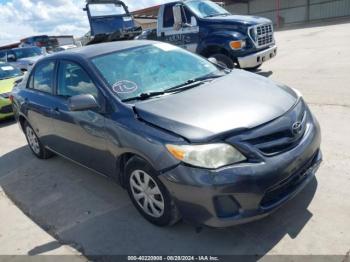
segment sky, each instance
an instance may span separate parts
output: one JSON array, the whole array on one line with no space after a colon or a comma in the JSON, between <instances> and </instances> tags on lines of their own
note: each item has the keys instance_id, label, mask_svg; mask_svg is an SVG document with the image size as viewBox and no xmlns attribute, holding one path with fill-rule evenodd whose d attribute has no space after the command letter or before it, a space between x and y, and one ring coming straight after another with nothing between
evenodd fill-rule
<instances>
[{"instance_id":1,"label":"sky","mask_svg":"<svg viewBox=\"0 0 350 262\"><path fill-rule=\"evenodd\" d=\"M18 42L22 38L33 35L39 35L46 34L50 35L71 34L77 37L84 35L89 30L89 26L86 13L82 9L85 4L85 0L0 0L0 45ZM129 7L130 11L148 7L165 2L164 0L123 0Z\"/></svg>"}]
</instances>

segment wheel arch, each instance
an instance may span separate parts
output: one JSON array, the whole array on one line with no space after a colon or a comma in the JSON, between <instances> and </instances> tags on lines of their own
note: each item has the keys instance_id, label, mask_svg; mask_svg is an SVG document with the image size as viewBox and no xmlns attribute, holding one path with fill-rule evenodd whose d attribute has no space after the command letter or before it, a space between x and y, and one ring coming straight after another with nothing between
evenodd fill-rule
<instances>
[{"instance_id":1,"label":"wheel arch","mask_svg":"<svg viewBox=\"0 0 350 262\"><path fill-rule=\"evenodd\" d=\"M219 53L219 54L223 54L230 57L230 55L228 51L223 47L218 45L211 45L203 49L200 53L203 57L209 58L212 55Z\"/></svg>"},{"instance_id":2,"label":"wheel arch","mask_svg":"<svg viewBox=\"0 0 350 262\"><path fill-rule=\"evenodd\" d=\"M28 122L29 123L26 117L22 114L21 113L18 117L18 121L20 125L23 132L25 131L24 128L25 121L26 122Z\"/></svg>"},{"instance_id":3,"label":"wheel arch","mask_svg":"<svg viewBox=\"0 0 350 262\"><path fill-rule=\"evenodd\" d=\"M144 157L134 152L124 152L124 153L120 155L117 159L117 180L120 185L124 188L126 188L127 183L126 178L125 168L127 164L131 159L135 158L139 158L146 162L150 165L152 166L152 163Z\"/></svg>"}]
</instances>

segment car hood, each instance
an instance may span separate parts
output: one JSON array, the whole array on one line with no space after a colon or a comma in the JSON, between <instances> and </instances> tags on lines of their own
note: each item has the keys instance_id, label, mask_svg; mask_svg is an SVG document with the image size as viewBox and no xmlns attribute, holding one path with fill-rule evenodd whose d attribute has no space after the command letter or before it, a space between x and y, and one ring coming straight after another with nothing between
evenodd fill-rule
<instances>
[{"instance_id":1,"label":"car hood","mask_svg":"<svg viewBox=\"0 0 350 262\"><path fill-rule=\"evenodd\" d=\"M266 18L255 16L235 15L228 15L226 16L218 16L205 18L206 21L210 21L220 23L220 22L227 23L240 23L246 25L252 26L253 25L271 23L271 22L272 21Z\"/></svg>"},{"instance_id":2,"label":"car hood","mask_svg":"<svg viewBox=\"0 0 350 262\"><path fill-rule=\"evenodd\" d=\"M291 89L277 84L267 78L241 70L236 69L231 73L223 77L189 90L152 99L141 102L135 104L135 111L142 120L159 127L177 134L193 142L207 141L220 134L227 132L253 128L277 118L287 112L296 102L298 98L297 94Z\"/></svg>"},{"instance_id":3,"label":"car hood","mask_svg":"<svg viewBox=\"0 0 350 262\"><path fill-rule=\"evenodd\" d=\"M0 94L8 93L12 91L14 84L17 79L22 78L20 77L16 77L12 78L0 80Z\"/></svg>"}]
</instances>

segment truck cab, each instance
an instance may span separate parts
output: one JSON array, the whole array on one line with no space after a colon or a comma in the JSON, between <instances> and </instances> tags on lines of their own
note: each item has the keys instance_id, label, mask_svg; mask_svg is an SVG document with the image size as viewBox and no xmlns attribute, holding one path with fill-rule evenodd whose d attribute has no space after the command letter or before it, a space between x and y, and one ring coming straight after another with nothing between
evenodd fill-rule
<instances>
[{"instance_id":1,"label":"truck cab","mask_svg":"<svg viewBox=\"0 0 350 262\"><path fill-rule=\"evenodd\" d=\"M277 49L274 38L273 25L269 19L253 16L233 15L219 5L209 0L184 0L161 5L158 13L157 28L141 35L138 39L149 39L162 41L177 45L208 58L212 57L216 59L218 63L230 68L236 67L248 69L255 69L259 67L266 61L274 57L277 53Z\"/></svg>"},{"instance_id":2,"label":"truck cab","mask_svg":"<svg viewBox=\"0 0 350 262\"><path fill-rule=\"evenodd\" d=\"M136 26L135 22L128 9L124 2L117 0L87 0L86 6L83 10L87 12L88 19L90 24L90 38L87 44L94 44L103 42L107 42L133 39L142 32L141 27Z\"/></svg>"}]
</instances>

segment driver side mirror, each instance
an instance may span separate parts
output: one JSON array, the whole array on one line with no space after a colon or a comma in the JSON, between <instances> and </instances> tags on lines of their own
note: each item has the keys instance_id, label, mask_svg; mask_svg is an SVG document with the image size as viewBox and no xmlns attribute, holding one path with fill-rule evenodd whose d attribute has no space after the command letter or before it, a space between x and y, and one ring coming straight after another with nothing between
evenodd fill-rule
<instances>
[{"instance_id":1,"label":"driver side mirror","mask_svg":"<svg viewBox=\"0 0 350 262\"><path fill-rule=\"evenodd\" d=\"M79 95L73 96L68 99L68 105L69 111L82 111L98 109L100 107L94 96L93 96L90 94L82 94L84 95Z\"/></svg>"},{"instance_id":2,"label":"driver side mirror","mask_svg":"<svg viewBox=\"0 0 350 262\"><path fill-rule=\"evenodd\" d=\"M197 21L195 17L193 16L191 16L191 25L192 27L196 27L197 25Z\"/></svg>"},{"instance_id":3,"label":"driver side mirror","mask_svg":"<svg viewBox=\"0 0 350 262\"><path fill-rule=\"evenodd\" d=\"M178 31L179 30L181 29L182 25L182 6L179 4L177 4L173 6L174 25L174 30Z\"/></svg>"},{"instance_id":4,"label":"driver side mirror","mask_svg":"<svg viewBox=\"0 0 350 262\"><path fill-rule=\"evenodd\" d=\"M7 57L7 61L10 62L16 62L16 58L14 54L8 54Z\"/></svg>"}]
</instances>

